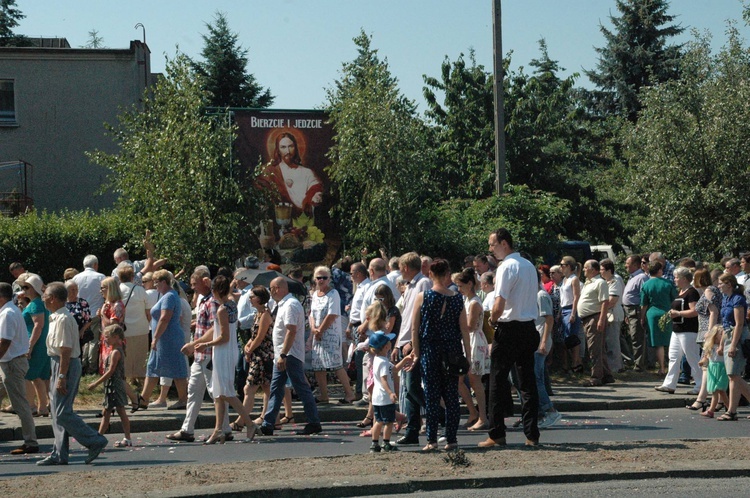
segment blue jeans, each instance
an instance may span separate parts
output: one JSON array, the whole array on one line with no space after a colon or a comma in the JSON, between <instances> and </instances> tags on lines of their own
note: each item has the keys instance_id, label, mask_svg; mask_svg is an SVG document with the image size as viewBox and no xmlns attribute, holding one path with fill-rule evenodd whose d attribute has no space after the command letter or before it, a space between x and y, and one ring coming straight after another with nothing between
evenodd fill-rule
<instances>
[{"instance_id":1,"label":"blue jeans","mask_svg":"<svg viewBox=\"0 0 750 498\"><path fill-rule=\"evenodd\" d=\"M553 407L552 403L548 395L545 384L545 369L546 355L542 355L538 351L534 353L534 375L535 373L539 402L539 414L542 415L548 410Z\"/></svg>"},{"instance_id":2,"label":"blue jeans","mask_svg":"<svg viewBox=\"0 0 750 498\"><path fill-rule=\"evenodd\" d=\"M319 424L320 420L318 415L317 406L311 389L305 376L303 361L291 356L286 356L286 370L279 370L276 361L274 361L273 373L270 387L271 391L267 411L264 416L263 426L273 428L276 422L276 418L283 402L287 378L291 380L292 385L301 401L303 406L307 422L310 424Z\"/></svg>"}]
</instances>

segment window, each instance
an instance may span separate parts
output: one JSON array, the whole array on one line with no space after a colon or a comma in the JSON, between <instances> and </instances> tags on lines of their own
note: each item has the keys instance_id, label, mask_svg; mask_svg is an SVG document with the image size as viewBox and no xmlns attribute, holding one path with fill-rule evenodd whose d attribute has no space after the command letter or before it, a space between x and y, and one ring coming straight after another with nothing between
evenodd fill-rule
<instances>
[{"instance_id":1,"label":"window","mask_svg":"<svg viewBox=\"0 0 750 498\"><path fill-rule=\"evenodd\" d=\"M0 124L15 124L16 122L14 86L14 80L0 80Z\"/></svg>"}]
</instances>

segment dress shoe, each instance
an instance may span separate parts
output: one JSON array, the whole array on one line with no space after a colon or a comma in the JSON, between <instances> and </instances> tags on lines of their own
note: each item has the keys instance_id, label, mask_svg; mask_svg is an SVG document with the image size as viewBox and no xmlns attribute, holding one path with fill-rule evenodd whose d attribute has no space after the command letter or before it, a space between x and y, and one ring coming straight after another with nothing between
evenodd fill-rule
<instances>
[{"instance_id":1,"label":"dress shoe","mask_svg":"<svg viewBox=\"0 0 750 498\"><path fill-rule=\"evenodd\" d=\"M487 439L479 443L478 442L478 447L483 448L488 448L506 446L506 438L501 438L495 439L487 437Z\"/></svg>"},{"instance_id":2,"label":"dress shoe","mask_svg":"<svg viewBox=\"0 0 750 498\"><path fill-rule=\"evenodd\" d=\"M106 438L102 437L100 442L93 445L88 448L88 455L84 462L88 464L92 463L99 455L103 449L107 446L108 442Z\"/></svg>"},{"instance_id":3,"label":"dress shoe","mask_svg":"<svg viewBox=\"0 0 750 498\"><path fill-rule=\"evenodd\" d=\"M602 384L606 385L607 384L611 384L615 383L615 378L612 376L611 375L603 377L602 382Z\"/></svg>"},{"instance_id":4,"label":"dress shoe","mask_svg":"<svg viewBox=\"0 0 750 498\"><path fill-rule=\"evenodd\" d=\"M318 434L322 432L322 428L321 424L317 423L309 423L304 427L303 434L305 435L309 435Z\"/></svg>"},{"instance_id":5,"label":"dress shoe","mask_svg":"<svg viewBox=\"0 0 750 498\"><path fill-rule=\"evenodd\" d=\"M49 466L66 465L69 463L67 462L63 462L55 459L51 456L47 456L47 457L43 459L36 462L37 467L38 466Z\"/></svg>"},{"instance_id":6,"label":"dress shoe","mask_svg":"<svg viewBox=\"0 0 750 498\"><path fill-rule=\"evenodd\" d=\"M196 441L194 435L183 431L178 432L173 434L167 434L166 439L174 441L192 442Z\"/></svg>"},{"instance_id":7,"label":"dress shoe","mask_svg":"<svg viewBox=\"0 0 750 498\"><path fill-rule=\"evenodd\" d=\"M30 454L39 453L39 446L29 446L24 444L19 447L14 449L9 453L13 455Z\"/></svg>"},{"instance_id":8,"label":"dress shoe","mask_svg":"<svg viewBox=\"0 0 750 498\"><path fill-rule=\"evenodd\" d=\"M260 426L260 433L265 436L273 436L274 432L274 427L270 425L266 425L264 424Z\"/></svg>"},{"instance_id":9,"label":"dress shoe","mask_svg":"<svg viewBox=\"0 0 750 498\"><path fill-rule=\"evenodd\" d=\"M395 443L400 446L405 446L418 445L420 444L418 438L405 436L401 436Z\"/></svg>"}]
</instances>

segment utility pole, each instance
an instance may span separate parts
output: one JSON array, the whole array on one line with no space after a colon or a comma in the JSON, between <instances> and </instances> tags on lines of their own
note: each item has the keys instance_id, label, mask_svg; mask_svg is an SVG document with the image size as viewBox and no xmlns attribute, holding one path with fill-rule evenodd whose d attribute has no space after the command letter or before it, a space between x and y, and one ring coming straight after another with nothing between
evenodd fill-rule
<instances>
[{"instance_id":1,"label":"utility pole","mask_svg":"<svg viewBox=\"0 0 750 498\"><path fill-rule=\"evenodd\" d=\"M496 195L501 195L506 181L505 159L506 157L504 127L505 126L504 111L504 71L502 51L502 29L501 0L493 0L493 42L494 64L494 89L495 121L495 173Z\"/></svg>"}]
</instances>

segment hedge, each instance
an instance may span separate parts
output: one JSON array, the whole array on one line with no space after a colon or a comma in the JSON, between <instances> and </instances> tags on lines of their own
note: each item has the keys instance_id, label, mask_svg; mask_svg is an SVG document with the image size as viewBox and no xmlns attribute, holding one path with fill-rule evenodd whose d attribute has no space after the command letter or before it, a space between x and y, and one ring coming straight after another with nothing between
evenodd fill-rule
<instances>
[{"instance_id":1,"label":"hedge","mask_svg":"<svg viewBox=\"0 0 750 498\"><path fill-rule=\"evenodd\" d=\"M58 213L33 212L17 217L0 217L0 259L3 263L5 270L0 270L0 280L7 282L13 281L8 269L10 263L17 261L22 262L27 270L39 274L45 282L61 280L65 269L71 267L82 270L83 258L90 253L99 257L99 271L108 276L114 267L113 253L119 247L128 247L129 241L137 241L143 236L136 233L135 224L129 221L125 215L115 211L103 211L99 213L93 213L89 211L65 211ZM143 251L138 243L136 251L130 251L133 258L140 256Z\"/></svg>"}]
</instances>

